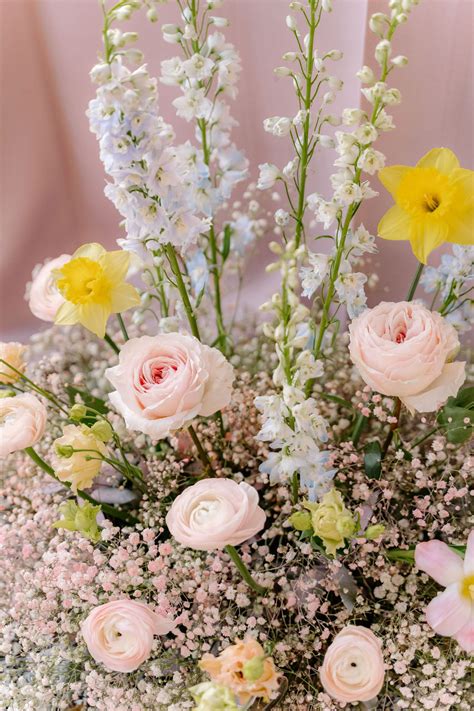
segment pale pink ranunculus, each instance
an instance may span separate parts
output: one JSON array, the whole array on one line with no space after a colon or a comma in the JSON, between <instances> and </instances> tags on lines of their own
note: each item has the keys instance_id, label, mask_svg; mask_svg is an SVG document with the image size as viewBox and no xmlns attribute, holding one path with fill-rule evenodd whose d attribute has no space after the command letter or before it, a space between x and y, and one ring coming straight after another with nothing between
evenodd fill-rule
<instances>
[{"instance_id":1,"label":"pale pink ranunculus","mask_svg":"<svg viewBox=\"0 0 474 711\"><path fill-rule=\"evenodd\" d=\"M445 543L438 540L433 540L418 544L415 550L415 562L417 567L426 573L446 589L442 592L429 603L426 609L426 621L439 635L453 637L463 649L469 653L474 653L474 529L468 537L464 560Z\"/></svg>"},{"instance_id":2,"label":"pale pink ranunculus","mask_svg":"<svg viewBox=\"0 0 474 711\"><path fill-rule=\"evenodd\" d=\"M244 482L238 484L230 479L209 478L202 480L186 489L174 500L166 518L167 525L174 538L183 545L198 550L208 550L222 549L227 545L237 545L249 539L262 529L265 523L265 514L258 504L258 495L256 490Z\"/></svg>"},{"instance_id":3,"label":"pale pink ranunculus","mask_svg":"<svg viewBox=\"0 0 474 711\"><path fill-rule=\"evenodd\" d=\"M111 402L124 418L128 428L150 435L154 440L162 439L175 432L198 416L210 416L227 405L230 400L234 375L232 366L218 350L204 345L194 336L168 332L154 337L145 336L127 341L121 349L118 365L107 370L105 374L116 390L110 394Z\"/></svg>"},{"instance_id":4,"label":"pale pink ranunculus","mask_svg":"<svg viewBox=\"0 0 474 711\"><path fill-rule=\"evenodd\" d=\"M41 439L45 430L47 419L47 410L41 401L29 392L11 397L0 398L0 459L7 457L11 453L33 446Z\"/></svg>"},{"instance_id":5,"label":"pale pink ranunculus","mask_svg":"<svg viewBox=\"0 0 474 711\"><path fill-rule=\"evenodd\" d=\"M385 669L380 640L366 627L349 625L338 633L327 650L320 671L321 682L326 692L340 703L365 702L376 698L384 684Z\"/></svg>"},{"instance_id":6,"label":"pale pink ranunculus","mask_svg":"<svg viewBox=\"0 0 474 711\"><path fill-rule=\"evenodd\" d=\"M100 605L92 610L81 626L81 631L91 656L98 662L103 664L109 670L126 673L134 671L148 658L152 649L154 635L165 635L174 629L177 623L155 612L145 603L126 598Z\"/></svg>"},{"instance_id":7,"label":"pale pink ranunculus","mask_svg":"<svg viewBox=\"0 0 474 711\"><path fill-rule=\"evenodd\" d=\"M14 383L20 379L25 368L24 357L26 348L23 344L16 342L0 342L0 359L4 361L9 365L0 362L0 383L5 384Z\"/></svg>"},{"instance_id":8,"label":"pale pink ranunculus","mask_svg":"<svg viewBox=\"0 0 474 711\"><path fill-rule=\"evenodd\" d=\"M421 304L409 302L382 302L372 309L368 309L352 321L349 327L350 337L350 355L364 381L374 390L387 396L398 397L411 412L430 412L438 410L447 401L448 397L456 395L465 378L465 362L451 362L458 352L460 345L456 330L438 312L432 312Z\"/></svg>"},{"instance_id":9,"label":"pale pink ranunculus","mask_svg":"<svg viewBox=\"0 0 474 711\"><path fill-rule=\"evenodd\" d=\"M26 296L30 310L38 318L45 321L54 321L58 310L64 302L64 298L57 288L55 279L52 273L54 269L59 269L72 258L67 254L63 254L58 257L50 260L45 261L42 265L37 265L33 271L32 280L28 287Z\"/></svg>"}]
</instances>

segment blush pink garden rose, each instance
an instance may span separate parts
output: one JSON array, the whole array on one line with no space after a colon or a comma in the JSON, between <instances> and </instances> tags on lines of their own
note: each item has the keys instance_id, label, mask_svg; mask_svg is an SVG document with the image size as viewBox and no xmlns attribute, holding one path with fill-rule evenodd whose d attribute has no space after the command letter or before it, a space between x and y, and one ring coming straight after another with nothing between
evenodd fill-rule
<instances>
[{"instance_id":1,"label":"blush pink garden rose","mask_svg":"<svg viewBox=\"0 0 474 711\"><path fill-rule=\"evenodd\" d=\"M411 412L432 412L438 410L447 401L448 397L456 395L465 378L465 362L451 362L456 355L460 346L456 330L440 314L430 311L421 304L406 302L382 302L374 308L366 310L350 324L350 355L364 381L374 390L387 396L398 397Z\"/></svg>"},{"instance_id":2,"label":"blush pink garden rose","mask_svg":"<svg viewBox=\"0 0 474 711\"><path fill-rule=\"evenodd\" d=\"M134 671L148 658L152 649L154 635L165 635L174 629L177 623L155 612L145 603L128 599L122 599L98 606L93 609L81 626L81 631L91 656L98 662L103 664L108 670L126 673Z\"/></svg>"},{"instance_id":3,"label":"blush pink garden rose","mask_svg":"<svg viewBox=\"0 0 474 711\"><path fill-rule=\"evenodd\" d=\"M35 445L41 438L45 430L47 419L47 410L41 401L36 397L28 393L24 393L11 397L0 398L0 459L6 458L9 454Z\"/></svg>"},{"instance_id":4,"label":"blush pink garden rose","mask_svg":"<svg viewBox=\"0 0 474 711\"><path fill-rule=\"evenodd\" d=\"M107 370L105 374L116 390L110 394L111 402L124 418L128 428L150 435L155 440L163 439L178 430L198 416L210 416L227 405L230 400L234 376L233 367L217 349L206 346L193 336L175 333L169 333L153 337L145 336L129 340L121 349L118 365Z\"/></svg>"},{"instance_id":5,"label":"blush pink garden rose","mask_svg":"<svg viewBox=\"0 0 474 711\"><path fill-rule=\"evenodd\" d=\"M445 543L438 540L433 540L418 544L415 550L415 562L418 568L426 573L446 589L440 593L430 602L426 609L426 621L439 635L453 637L463 649L469 653L474 653L474 529L468 537L464 560Z\"/></svg>"},{"instance_id":6,"label":"blush pink garden rose","mask_svg":"<svg viewBox=\"0 0 474 711\"><path fill-rule=\"evenodd\" d=\"M320 672L321 682L326 692L332 697L341 703L366 702L376 698L382 688L384 681L385 671L381 643L371 630L365 627L348 625L336 637L328 648Z\"/></svg>"},{"instance_id":7,"label":"blush pink garden rose","mask_svg":"<svg viewBox=\"0 0 474 711\"><path fill-rule=\"evenodd\" d=\"M262 529L265 523L265 514L258 504L258 495L255 489L244 482L237 484L234 480L210 478L200 481L184 490L174 501L166 517L166 523L172 535L179 543L190 548L209 551L223 548L227 545L235 546L249 539Z\"/></svg>"},{"instance_id":8,"label":"blush pink garden rose","mask_svg":"<svg viewBox=\"0 0 474 711\"><path fill-rule=\"evenodd\" d=\"M71 259L71 255L63 254L58 257L50 260L45 261L42 265L37 265L33 271L32 280L27 289L27 297L29 307L33 314L38 318L45 321L54 321L56 316L57 312L64 302L64 298L57 288L55 279L52 274L54 270L59 269Z\"/></svg>"}]
</instances>

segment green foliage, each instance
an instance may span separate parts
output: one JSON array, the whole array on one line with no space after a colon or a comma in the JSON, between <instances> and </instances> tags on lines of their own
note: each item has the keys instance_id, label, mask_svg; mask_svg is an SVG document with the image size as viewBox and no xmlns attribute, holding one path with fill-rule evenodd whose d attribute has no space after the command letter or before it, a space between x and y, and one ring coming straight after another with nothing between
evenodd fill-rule
<instances>
[{"instance_id":1,"label":"green foliage","mask_svg":"<svg viewBox=\"0 0 474 711\"><path fill-rule=\"evenodd\" d=\"M474 387L469 387L461 390L456 397L450 397L445 405L438 414L437 419L438 424L445 430L446 436L449 442L455 444L461 444L467 441L472 435L474 427Z\"/></svg>"}]
</instances>

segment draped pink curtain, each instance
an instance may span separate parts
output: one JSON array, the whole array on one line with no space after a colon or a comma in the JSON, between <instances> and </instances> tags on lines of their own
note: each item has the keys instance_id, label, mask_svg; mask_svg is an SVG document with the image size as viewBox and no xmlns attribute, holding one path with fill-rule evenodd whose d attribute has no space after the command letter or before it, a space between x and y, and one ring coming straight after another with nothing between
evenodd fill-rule
<instances>
[{"instance_id":1,"label":"draped pink curtain","mask_svg":"<svg viewBox=\"0 0 474 711\"><path fill-rule=\"evenodd\" d=\"M96 240L111 248L120 234L118 214L103 194L105 180L94 135L90 134L84 111L95 90L87 77L100 45L101 17L97 0L0 0L2 89L0 163L1 238L0 299L2 338L22 335L39 326L23 300L24 288L36 263L62 252L71 251L83 242ZM465 167L473 167L472 27L473 9L472 0L423 0L396 36L396 53L409 56L409 66L395 74L395 83L402 91L403 103L394 110L397 131L384 135L379 145L390 163L413 163L431 147L445 145L455 150ZM239 97L232 110L240 125L234 133L235 142L247 152L255 176L258 163L269 161L282 165L290 156L289 144L263 133L262 122L266 116L295 114L293 93L287 81L274 77L273 68L281 63L281 54L291 48L292 38L285 25L289 0L226 0L223 11L232 22L227 34L242 53L243 71ZM333 69L346 83L335 109L360 104L359 86L353 75L364 62L372 64L374 36L366 30L367 13L386 10L387 0L334 0L334 11L326 20L318 41L322 51L341 47L345 57ZM383 243L376 260L381 278L377 300L389 291L393 298L402 297L415 262L406 243ZM152 73L158 75L161 60L176 53L173 46L163 43L158 25L150 25L138 13L129 25L140 32L140 43ZM272 286L262 275L266 255L264 247L249 266L245 295L255 305ZM189 125L175 118L170 103L177 93L169 87L160 88L160 112L176 126L179 140L193 136ZM311 187L325 192L334 154L323 151ZM385 195L364 207L363 221L374 230L389 201ZM176 5L172 0L161 8L159 24L174 21Z\"/></svg>"}]
</instances>

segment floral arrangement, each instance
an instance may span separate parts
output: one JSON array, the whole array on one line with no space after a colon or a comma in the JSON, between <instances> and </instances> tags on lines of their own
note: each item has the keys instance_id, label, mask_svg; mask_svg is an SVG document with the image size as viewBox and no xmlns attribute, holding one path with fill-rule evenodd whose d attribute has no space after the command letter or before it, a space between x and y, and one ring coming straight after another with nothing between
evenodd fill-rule
<instances>
[{"instance_id":1,"label":"floral arrangement","mask_svg":"<svg viewBox=\"0 0 474 711\"><path fill-rule=\"evenodd\" d=\"M358 71L365 106L331 114L331 106L343 83L331 72L342 51L319 52L317 42L333 0L292 0L287 21L290 48L276 74L295 88L294 113L267 118L262 129L291 144L295 156L284 166L260 164L257 184L249 182L249 162L232 141L232 106L241 70L238 52L225 38L224 0L177 0L176 24L161 27L174 56L162 63L160 82L176 88L175 114L194 126L194 140L180 144L158 112L156 79L150 77L134 32L121 27L142 10L151 22L158 20L158 0L103 0L103 48L90 75L98 90L87 111L108 179L105 192L123 218L118 251L89 243L37 266L26 294L33 314L56 325L33 336L30 344L0 344L0 457L4 460L2 544L2 707L15 710L98 709L102 711L284 709L469 709L469 655L474 649L474 533L471 507L473 461L468 448L474 424L474 394L460 340L472 323L474 177L448 148L433 148L413 166L385 166L385 156L373 146L381 133L395 128L390 111L402 98L390 80L408 59L394 54L397 28L408 20L417 0L392 0L368 22L378 39L373 66ZM395 203L380 220L378 237L408 241L419 263L405 301L366 307L366 291L377 279L363 271L378 242L356 217L362 202L377 197L378 179ZM262 308L266 318L241 321L234 315L249 253L271 228L274 261L267 269L280 273L279 290ZM309 194L308 182L320 150L336 150L330 195ZM283 205L271 217L257 196L267 190ZM439 267L426 266L432 251L452 242ZM425 303L418 285L433 296Z\"/></svg>"}]
</instances>

